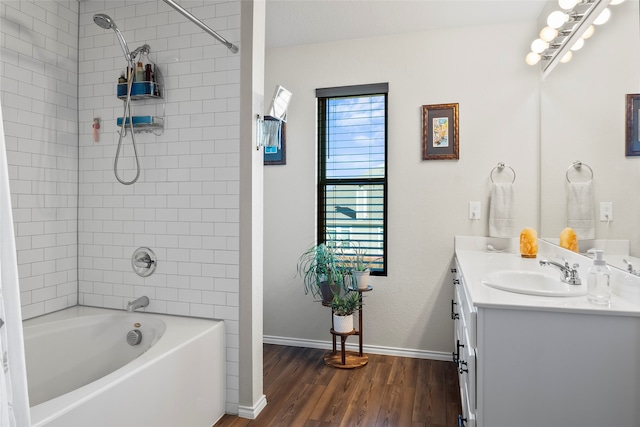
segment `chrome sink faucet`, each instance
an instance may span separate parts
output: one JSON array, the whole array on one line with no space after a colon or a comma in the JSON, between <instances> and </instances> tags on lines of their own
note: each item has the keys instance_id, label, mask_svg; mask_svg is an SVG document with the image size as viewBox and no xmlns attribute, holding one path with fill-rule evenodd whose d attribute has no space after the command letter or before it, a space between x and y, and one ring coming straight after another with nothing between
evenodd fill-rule
<instances>
[{"instance_id":1,"label":"chrome sink faucet","mask_svg":"<svg viewBox=\"0 0 640 427\"><path fill-rule=\"evenodd\" d=\"M568 261L563 259L565 264L563 265L553 261L547 260L540 260L539 264L542 266L548 265L557 269L561 272L561 279L562 281L571 285L581 285L581 280L578 274L578 270L579 264L575 263L571 267Z\"/></svg>"},{"instance_id":2,"label":"chrome sink faucet","mask_svg":"<svg viewBox=\"0 0 640 427\"><path fill-rule=\"evenodd\" d=\"M147 296L143 296L138 298L133 301L128 302L126 309L127 312L131 313L140 308L147 307L149 304L149 299Z\"/></svg>"}]
</instances>

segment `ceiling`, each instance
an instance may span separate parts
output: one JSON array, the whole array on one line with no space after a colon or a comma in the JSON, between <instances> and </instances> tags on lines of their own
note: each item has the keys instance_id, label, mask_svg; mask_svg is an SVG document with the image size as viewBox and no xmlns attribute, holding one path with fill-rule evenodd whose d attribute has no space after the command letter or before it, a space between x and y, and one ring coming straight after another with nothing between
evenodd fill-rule
<instances>
[{"instance_id":1,"label":"ceiling","mask_svg":"<svg viewBox=\"0 0 640 427\"><path fill-rule=\"evenodd\" d=\"M500 23L537 19L548 0L341 0L266 0L266 47L271 48L395 34L423 31L432 29L490 25Z\"/></svg>"}]
</instances>

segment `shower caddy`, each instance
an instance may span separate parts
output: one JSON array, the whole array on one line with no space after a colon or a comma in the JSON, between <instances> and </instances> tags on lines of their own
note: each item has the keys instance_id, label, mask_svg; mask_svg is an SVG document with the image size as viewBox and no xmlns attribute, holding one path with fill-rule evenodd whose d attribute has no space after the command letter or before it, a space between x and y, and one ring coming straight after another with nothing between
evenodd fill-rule
<instances>
[{"instance_id":1,"label":"shower caddy","mask_svg":"<svg viewBox=\"0 0 640 427\"><path fill-rule=\"evenodd\" d=\"M134 116L132 117L134 133L153 133L157 135L161 134L164 129L164 121L166 105L166 100L164 96L164 86L161 72L155 63L153 63L154 69L154 81L133 81L131 91L131 101L150 100L162 100L161 107L161 112L156 111L156 115ZM125 102L127 98L127 83L117 83L117 97ZM123 118L118 116L116 123L117 127L122 131L121 125ZM128 129L128 118L127 116L124 129L125 137Z\"/></svg>"}]
</instances>

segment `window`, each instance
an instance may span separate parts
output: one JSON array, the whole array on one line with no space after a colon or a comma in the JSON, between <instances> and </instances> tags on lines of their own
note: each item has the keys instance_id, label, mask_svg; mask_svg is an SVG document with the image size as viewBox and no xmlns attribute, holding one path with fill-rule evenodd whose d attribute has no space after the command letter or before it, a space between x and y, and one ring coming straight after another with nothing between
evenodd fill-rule
<instances>
[{"instance_id":1,"label":"window","mask_svg":"<svg viewBox=\"0 0 640 427\"><path fill-rule=\"evenodd\" d=\"M386 163L387 141L387 105L388 83L377 84L317 89L316 94L318 105L318 241L335 240L346 255L352 255L355 248L366 253L365 259L373 262L372 274L387 275L387 208L387 167Z\"/></svg>"}]
</instances>

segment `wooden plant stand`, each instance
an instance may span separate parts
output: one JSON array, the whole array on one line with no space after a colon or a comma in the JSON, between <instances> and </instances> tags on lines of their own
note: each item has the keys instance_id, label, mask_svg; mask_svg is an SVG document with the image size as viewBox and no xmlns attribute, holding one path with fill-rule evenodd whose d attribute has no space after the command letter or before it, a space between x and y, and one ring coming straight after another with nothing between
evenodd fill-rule
<instances>
[{"instance_id":1,"label":"wooden plant stand","mask_svg":"<svg viewBox=\"0 0 640 427\"><path fill-rule=\"evenodd\" d=\"M332 323L332 327L330 331L332 335L333 349L331 353L327 353L324 357L325 363L329 366L341 369L351 369L363 367L368 363L368 356L363 354L363 340L362 331L363 327L362 314L362 303L358 311L358 329L345 333L336 332L333 328L333 313L331 313ZM352 335L357 335L359 339L359 351L345 351L345 345L346 339ZM371 291L373 287L370 286L366 289L349 288L349 290L359 292L360 301L362 302L362 293ZM337 351L337 337L340 336L341 346L340 352Z\"/></svg>"}]
</instances>

